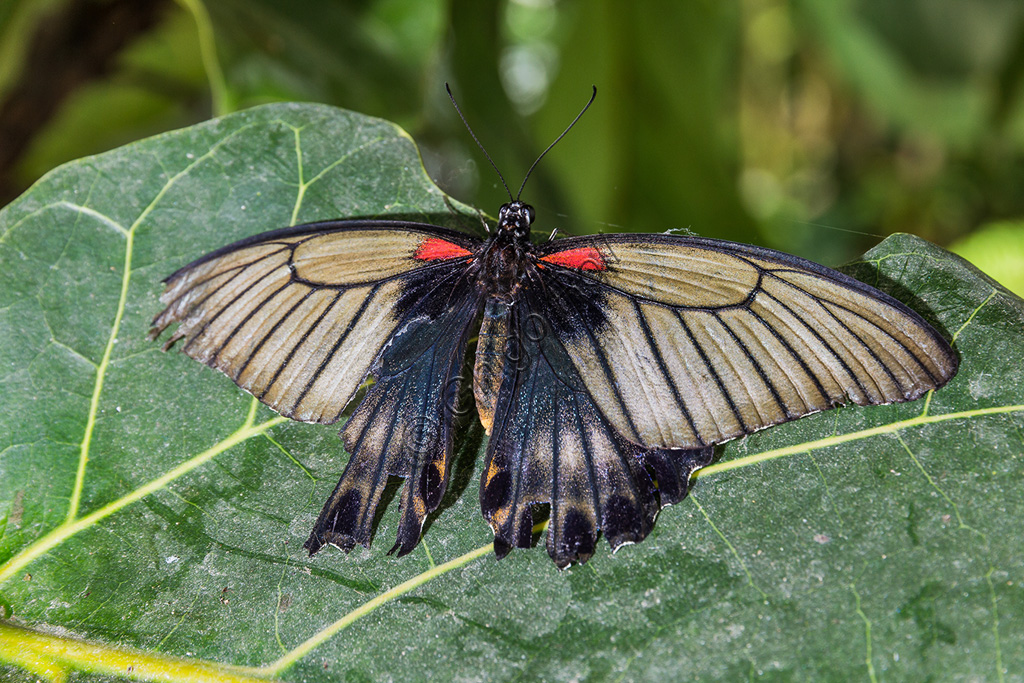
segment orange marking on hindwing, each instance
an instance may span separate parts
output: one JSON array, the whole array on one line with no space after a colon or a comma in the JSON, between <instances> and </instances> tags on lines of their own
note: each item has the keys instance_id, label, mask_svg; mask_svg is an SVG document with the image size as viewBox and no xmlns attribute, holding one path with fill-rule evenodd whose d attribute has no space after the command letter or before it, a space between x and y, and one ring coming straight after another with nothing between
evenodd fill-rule
<instances>
[{"instance_id":1,"label":"orange marking on hindwing","mask_svg":"<svg viewBox=\"0 0 1024 683\"><path fill-rule=\"evenodd\" d=\"M599 250L593 247L580 247L550 254L541 258L540 260L557 265L579 270L601 271L607 269L607 264Z\"/></svg>"},{"instance_id":2,"label":"orange marking on hindwing","mask_svg":"<svg viewBox=\"0 0 1024 683\"><path fill-rule=\"evenodd\" d=\"M432 237L423 241L413 256L415 259L428 261L437 260L442 260L473 255L470 251L458 245L440 238Z\"/></svg>"}]
</instances>

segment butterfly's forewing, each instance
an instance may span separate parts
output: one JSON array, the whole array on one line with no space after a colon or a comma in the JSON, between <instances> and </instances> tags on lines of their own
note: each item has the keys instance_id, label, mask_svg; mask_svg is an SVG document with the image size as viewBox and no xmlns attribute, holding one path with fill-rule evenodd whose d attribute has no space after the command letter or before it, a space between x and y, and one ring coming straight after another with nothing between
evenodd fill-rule
<instances>
[{"instance_id":1,"label":"butterfly's forewing","mask_svg":"<svg viewBox=\"0 0 1024 683\"><path fill-rule=\"evenodd\" d=\"M828 268L779 252L721 241L663 235L618 235L560 240L544 246L539 262L546 293L538 313L545 318L598 407L615 429L628 440L648 448L701 448L843 403L880 404L912 400L943 384L956 373L958 359L944 339L918 315L894 298Z\"/></svg>"},{"instance_id":2,"label":"butterfly's forewing","mask_svg":"<svg viewBox=\"0 0 1024 683\"><path fill-rule=\"evenodd\" d=\"M150 336L157 337L171 322L181 323L167 345L183 340L184 353L227 374L240 386L283 415L306 422L333 423L366 376L374 359L408 314L410 282L419 282L432 270L439 278L459 265L476 242L460 233L406 223L340 221L298 226L255 236L211 253L169 276L161 300L168 307L155 318Z\"/></svg>"},{"instance_id":3,"label":"butterfly's forewing","mask_svg":"<svg viewBox=\"0 0 1024 683\"><path fill-rule=\"evenodd\" d=\"M371 370L377 381L342 433L351 456L348 468L321 515L307 546L313 553L325 542L349 548L358 542L368 546L373 515L388 474L408 477L398 544L403 552L415 545L425 516L438 505L446 483L451 445L450 425L453 411L446 404L466 346L467 331L480 309L476 289L464 281L466 266L479 242L463 234L427 225L381 221L341 221L299 226L255 236L212 253L169 276L161 301L168 306L153 322L154 338L173 322L181 323L167 345L182 339L185 353L224 372L241 387L282 414L302 421L329 423L336 421Z\"/></svg>"}]
</instances>

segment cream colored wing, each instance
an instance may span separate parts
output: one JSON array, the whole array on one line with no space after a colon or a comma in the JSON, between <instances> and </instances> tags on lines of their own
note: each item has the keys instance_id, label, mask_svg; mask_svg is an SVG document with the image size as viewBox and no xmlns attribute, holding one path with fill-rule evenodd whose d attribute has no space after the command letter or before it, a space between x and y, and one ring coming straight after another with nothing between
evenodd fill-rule
<instances>
[{"instance_id":1,"label":"cream colored wing","mask_svg":"<svg viewBox=\"0 0 1024 683\"><path fill-rule=\"evenodd\" d=\"M154 319L150 336L156 338L170 323L180 323L165 348L182 339L184 353L225 373L241 387L283 415L306 422L332 423L338 419L391 336L402 329L407 311L436 285L454 286L451 275L464 268L479 242L462 234L427 225L382 221L338 221L298 226L255 236L211 253L169 276L161 301L168 307Z\"/></svg>"},{"instance_id":2,"label":"cream colored wing","mask_svg":"<svg viewBox=\"0 0 1024 683\"><path fill-rule=\"evenodd\" d=\"M539 260L545 293L542 315L602 412L624 437L647 448L700 448L844 403L881 404L912 400L946 383L957 372L958 359L945 339L915 312L888 295L831 269L780 252L721 241L663 235L612 235L549 242Z\"/></svg>"}]
</instances>

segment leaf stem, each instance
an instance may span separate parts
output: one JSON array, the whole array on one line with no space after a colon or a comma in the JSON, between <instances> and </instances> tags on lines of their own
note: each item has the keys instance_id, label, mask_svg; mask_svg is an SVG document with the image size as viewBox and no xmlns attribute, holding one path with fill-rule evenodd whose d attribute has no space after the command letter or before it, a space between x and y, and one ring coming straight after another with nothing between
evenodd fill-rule
<instances>
[{"instance_id":1,"label":"leaf stem","mask_svg":"<svg viewBox=\"0 0 1024 683\"><path fill-rule=\"evenodd\" d=\"M156 655L60 637L19 628L0 621L0 660L21 667L42 678L57 682L66 681L68 670L147 681L167 681L221 683L266 683L266 676L240 667L201 660L186 660L163 655Z\"/></svg>"},{"instance_id":2,"label":"leaf stem","mask_svg":"<svg viewBox=\"0 0 1024 683\"><path fill-rule=\"evenodd\" d=\"M215 117L223 116L233 111L233 107L224 75L217 55L215 35L212 22L208 12L201 0L178 0L178 4L191 13L196 24L201 59L210 86L212 112Z\"/></svg>"}]
</instances>

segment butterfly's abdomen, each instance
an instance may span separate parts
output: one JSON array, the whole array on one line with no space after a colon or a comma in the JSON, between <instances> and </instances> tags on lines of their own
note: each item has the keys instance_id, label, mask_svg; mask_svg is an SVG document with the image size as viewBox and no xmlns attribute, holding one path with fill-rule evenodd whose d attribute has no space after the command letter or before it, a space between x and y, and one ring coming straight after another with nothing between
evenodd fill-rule
<instances>
[{"instance_id":1,"label":"butterfly's abdomen","mask_svg":"<svg viewBox=\"0 0 1024 683\"><path fill-rule=\"evenodd\" d=\"M474 395L480 419L488 435L490 435L500 386L508 353L510 305L496 298L489 298L485 305L484 315L479 334L474 365Z\"/></svg>"}]
</instances>

